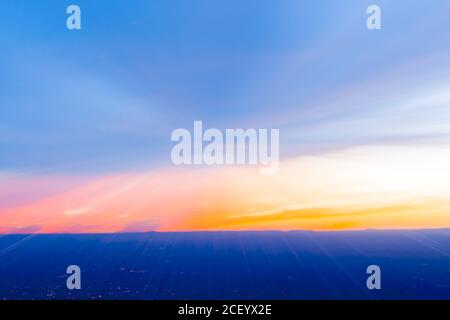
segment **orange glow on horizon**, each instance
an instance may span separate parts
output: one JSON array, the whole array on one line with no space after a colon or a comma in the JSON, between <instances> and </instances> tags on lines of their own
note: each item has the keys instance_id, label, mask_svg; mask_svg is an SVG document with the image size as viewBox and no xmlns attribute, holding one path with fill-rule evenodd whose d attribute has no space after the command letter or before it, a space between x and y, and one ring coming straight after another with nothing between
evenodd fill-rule
<instances>
[{"instance_id":1,"label":"orange glow on horizon","mask_svg":"<svg viewBox=\"0 0 450 320\"><path fill-rule=\"evenodd\" d=\"M37 190L46 185L53 185L50 191L37 198L27 199L13 205L0 207L0 233L84 233L151 231L249 230L321 230L380 229L441 228L450 227L450 173L447 167L450 162L450 152L448 146L415 145L411 146L384 146L360 147L322 155L300 157L282 162L279 173L273 176L261 176L257 167L188 167L106 176L86 180L63 178L47 177L47 182L30 184ZM14 184L0 182L0 192L8 191ZM62 179L66 188L56 191L55 187ZM18 194L26 181L22 179L16 186Z\"/></svg>"}]
</instances>

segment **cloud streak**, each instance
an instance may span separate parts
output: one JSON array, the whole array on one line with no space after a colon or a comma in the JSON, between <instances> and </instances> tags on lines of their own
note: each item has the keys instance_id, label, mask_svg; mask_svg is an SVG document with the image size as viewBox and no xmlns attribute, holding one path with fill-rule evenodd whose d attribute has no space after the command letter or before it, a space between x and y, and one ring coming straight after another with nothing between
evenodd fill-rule
<instances>
[{"instance_id":1,"label":"cloud streak","mask_svg":"<svg viewBox=\"0 0 450 320\"><path fill-rule=\"evenodd\" d=\"M450 160L449 144L435 145L417 144L408 146L388 145L357 147L315 156L304 156L282 162L279 174L269 177L260 175L255 167L206 167L191 169L168 169L100 177L81 184L63 193L45 197L33 203L1 210L0 231L4 233L17 232L21 226L40 226L39 232L121 232L129 230L137 231L236 230L248 229L255 230L279 229L286 230L299 229L322 230L378 228L450 227L450 175L446 169Z\"/></svg>"}]
</instances>

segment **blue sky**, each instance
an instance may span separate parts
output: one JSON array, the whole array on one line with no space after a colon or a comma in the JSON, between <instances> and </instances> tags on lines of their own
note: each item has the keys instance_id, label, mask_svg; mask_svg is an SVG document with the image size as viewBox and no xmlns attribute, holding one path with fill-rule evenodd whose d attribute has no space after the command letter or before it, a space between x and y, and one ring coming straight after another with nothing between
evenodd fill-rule
<instances>
[{"instance_id":1,"label":"blue sky","mask_svg":"<svg viewBox=\"0 0 450 320\"><path fill-rule=\"evenodd\" d=\"M179 127L191 128L193 120L203 120L207 127L231 128L242 127L281 128L281 152L283 157L361 144L419 141L430 143L448 139L450 118L450 32L450 3L446 1L371 1L352 0L340 1L313 0L303 1L183 1L21 1L3 0L0 4L0 126L0 171L63 172L92 173L163 166L170 163L170 132ZM382 7L382 31L367 31L365 10L372 2ZM66 7L73 3L80 5L82 12L82 31L66 30Z\"/></svg>"}]
</instances>

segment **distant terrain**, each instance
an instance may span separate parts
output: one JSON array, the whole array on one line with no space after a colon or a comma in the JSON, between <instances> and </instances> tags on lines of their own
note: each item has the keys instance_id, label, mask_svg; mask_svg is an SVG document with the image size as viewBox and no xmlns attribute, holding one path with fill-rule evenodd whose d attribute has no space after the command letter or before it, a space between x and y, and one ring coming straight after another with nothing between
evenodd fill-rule
<instances>
[{"instance_id":1,"label":"distant terrain","mask_svg":"<svg viewBox=\"0 0 450 320\"><path fill-rule=\"evenodd\" d=\"M450 229L439 230L387 231L312 232L304 231L156 233L100 234L0 235L0 299L450 299ZM366 267L372 264L380 265L382 273L382 289L373 291L366 289ZM82 290L67 290L66 285L66 267L73 264L80 266L82 273Z\"/></svg>"}]
</instances>

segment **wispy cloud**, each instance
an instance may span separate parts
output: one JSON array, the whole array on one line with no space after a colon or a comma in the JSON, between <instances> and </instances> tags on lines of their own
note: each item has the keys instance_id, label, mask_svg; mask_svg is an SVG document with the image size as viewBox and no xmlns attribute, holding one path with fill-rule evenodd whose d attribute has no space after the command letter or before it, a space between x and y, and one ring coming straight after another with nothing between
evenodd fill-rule
<instances>
[{"instance_id":1,"label":"wispy cloud","mask_svg":"<svg viewBox=\"0 0 450 320\"><path fill-rule=\"evenodd\" d=\"M311 229L316 230L350 228L391 228L446 227L450 225L448 210L450 205L450 178L447 168L450 158L449 145L416 144L407 146L399 145L386 145L359 147L313 156L304 156L282 162L279 174L270 177L260 176L256 168L223 168L169 169L104 177L80 185L63 193L41 199L29 204L1 210L2 220L0 227L1 232L13 232L19 226L40 225L40 232L69 232L73 225L76 232L118 232L127 230L144 231L150 229L163 230L282 229Z\"/></svg>"}]
</instances>

